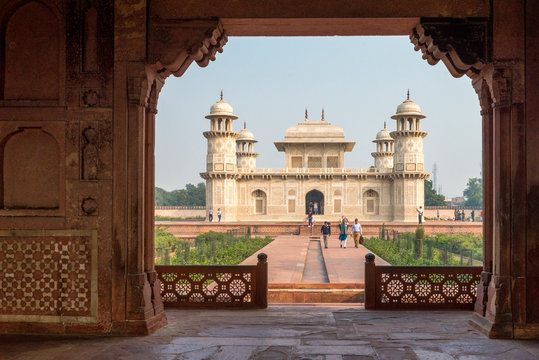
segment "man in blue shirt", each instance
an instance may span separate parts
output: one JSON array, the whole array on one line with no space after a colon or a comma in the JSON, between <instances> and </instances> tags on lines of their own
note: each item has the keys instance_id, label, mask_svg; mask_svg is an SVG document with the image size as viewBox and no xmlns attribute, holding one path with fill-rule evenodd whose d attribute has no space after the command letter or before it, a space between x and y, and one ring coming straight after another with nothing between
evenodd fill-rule
<instances>
[{"instance_id":1,"label":"man in blue shirt","mask_svg":"<svg viewBox=\"0 0 539 360\"><path fill-rule=\"evenodd\" d=\"M330 223L326 221L322 227L321 229L321 233L323 234L324 247L327 248L328 248L327 242L328 238L328 237L331 233Z\"/></svg>"}]
</instances>

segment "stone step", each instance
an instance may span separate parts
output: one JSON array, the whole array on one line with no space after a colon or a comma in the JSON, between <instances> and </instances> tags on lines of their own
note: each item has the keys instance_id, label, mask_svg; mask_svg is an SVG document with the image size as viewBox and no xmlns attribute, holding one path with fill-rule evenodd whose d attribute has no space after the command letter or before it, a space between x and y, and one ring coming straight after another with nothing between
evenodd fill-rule
<instances>
[{"instance_id":1,"label":"stone step","mask_svg":"<svg viewBox=\"0 0 539 360\"><path fill-rule=\"evenodd\" d=\"M271 303L364 303L364 289L360 288L350 289L343 288L341 289L319 288L270 288L268 291L268 302Z\"/></svg>"}]
</instances>

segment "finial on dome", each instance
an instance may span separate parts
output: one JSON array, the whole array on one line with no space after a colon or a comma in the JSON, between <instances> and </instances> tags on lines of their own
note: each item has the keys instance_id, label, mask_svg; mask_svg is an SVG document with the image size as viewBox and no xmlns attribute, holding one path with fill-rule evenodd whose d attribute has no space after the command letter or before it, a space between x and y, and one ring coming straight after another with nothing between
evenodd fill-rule
<instances>
[{"instance_id":1,"label":"finial on dome","mask_svg":"<svg viewBox=\"0 0 539 360\"><path fill-rule=\"evenodd\" d=\"M305 112L305 119L308 119L308 111L306 107Z\"/></svg>"},{"instance_id":2,"label":"finial on dome","mask_svg":"<svg viewBox=\"0 0 539 360\"><path fill-rule=\"evenodd\" d=\"M246 121L244 121L244 129L246 129Z\"/></svg>"},{"instance_id":3,"label":"finial on dome","mask_svg":"<svg viewBox=\"0 0 539 360\"><path fill-rule=\"evenodd\" d=\"M384 129L386 129L386 121L384 121Z\"/></svg>"},{"instance_id":4,"label":"finial on dome","mask_svg":"<svg viewBox=\"0 0 539 360\"><path fill-rule=\"evenodd\" d=\"M408 88L407 93L407 100L410 100L410 92Z\"/></svg>"},{"instance_id":5,"label":"finial on dome","mask_svg":"<svg viewBox=\"0 0 539 360\"><path fill-rule=\"evenodd\" d=\"M322 107L322 113L321 120L324 121L325 121L324 107L323 109Z\"/></svg>"},{"instance_id":6,"label":"finial on dome","mask_svg":"<svg viewBox=\"0 0 539 360\"><path fill-rule=\"evenodd\" d=\"M220 99L222 102L223 98L223 92L221 89L220 95Z\"/></svg>"}]
</instances>

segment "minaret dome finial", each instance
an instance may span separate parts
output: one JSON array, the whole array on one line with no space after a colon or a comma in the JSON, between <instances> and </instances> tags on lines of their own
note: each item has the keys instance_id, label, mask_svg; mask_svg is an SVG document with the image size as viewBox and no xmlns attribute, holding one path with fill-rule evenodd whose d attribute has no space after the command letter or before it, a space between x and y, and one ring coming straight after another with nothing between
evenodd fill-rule
<instances>
[{"instance_id":1,"label":"minaret dome finial","mask_svg":"<svg viewBox=\"0 0 539 360\"><path fill-rule=\"evenodd\" d=\"M322 108L322 113L321 120L324 121L325 121L325 117L324 108Z\"/></svg>"},{"instance_id":2,"label":"minaret dome finial","mask_svg":"<svg viewBox=\"0 0 539 360\"><path fill-rule=\"evenodd\" d=\"M305 112L305 119L308 119L308 111L306 107Z\"/></svg>"},{"instance_id":3,"label":"minaret dome finial","mask_svg":"<svg viewBox=\"0 0 539 360\"><path fill-rule=\"evenodd\" d=\"M407 93L407 100L410 100L410 92L408 88Z\"/></svg>"},{"instance_id":4,"label":"minaret dome finial","mask_svg":"<svg viewBox=\"0 0 539 360\"><path fill-rule=\"evenodd\" d=\"M244 121L244 129L246 129L246 121Z\"/></svg>"},{"instance_id":5,"label":"minaret dome finial","mask_svg":"<svg viewBox=\"0 0 539 360\"><path fill-rule=\"evenodd\" d=\"M384 129L386 129L386 121L384 121Z\"/></svg>"},{"instance_id":6,"label":"minaret dome finial","mask_svg":"<svg viewBox=\"0 0 539 360\"><path fill-rule=\"evenodd\" d=\"M223 98L223 92L221 89L220 95L220 99L222 102Z\"/></svg>"}]
</instances>

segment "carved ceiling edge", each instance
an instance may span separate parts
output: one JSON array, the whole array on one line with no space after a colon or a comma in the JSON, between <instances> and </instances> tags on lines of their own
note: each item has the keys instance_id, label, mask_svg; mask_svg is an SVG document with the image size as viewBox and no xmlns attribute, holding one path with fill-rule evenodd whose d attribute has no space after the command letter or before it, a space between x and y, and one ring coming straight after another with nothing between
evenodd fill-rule
<instances>
[{"instance_id":1,"label":"carved ceiling edge","mask_svg":"<svg viewBox=\"0 0 539 360\"><path fill-rule=\"evenodd\" d=\"M446 65L452 76L459 77L466 75L472 78L476 77L480 73L482 68L487 64L490 58L488 48L488 24L487 20L481 19L421 19L420 23L413 29L410 35L410 39L413 44L416 51L422 50L423 57L429 64L433 65L441 61Z\"/></svg>"},{"instance_id":2,"label":"carved ceiling edge","mask_svg":"<svg viewBox=\"0 0 539 360\"><path fill-rule=\"evenodd\" d=\"M176 21L170 20L162 21L155 19L151 19L149 27L149 65L164 79L171 75L178 77L182 76L190 65L195 62L202 67L208 66L209 62L214 60L217 52L222 52L224 46L228 40L227 34L219 19L209 20L186 20Z\"/></svg>"}]
</instances>

